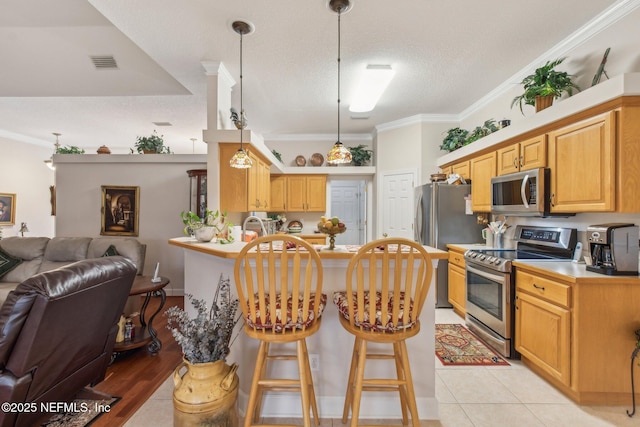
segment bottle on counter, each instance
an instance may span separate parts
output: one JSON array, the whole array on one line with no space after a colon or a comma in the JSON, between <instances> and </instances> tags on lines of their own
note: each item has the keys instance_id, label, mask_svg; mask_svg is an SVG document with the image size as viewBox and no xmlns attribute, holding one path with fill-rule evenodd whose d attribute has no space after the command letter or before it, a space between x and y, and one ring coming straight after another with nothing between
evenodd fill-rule
<instances>
[{"instance_id":1,"label":"bottle on counter","mask_svg":"<svg viewBox=\"0 0 640 427\"><path fill-rule=\"evenodd\" d=\"M135 336L135 330L134 325L132 319L129 318L126 322L125 327L124 340L127 341L133 341L133 340Z\"/></svg>"}]
</instances>

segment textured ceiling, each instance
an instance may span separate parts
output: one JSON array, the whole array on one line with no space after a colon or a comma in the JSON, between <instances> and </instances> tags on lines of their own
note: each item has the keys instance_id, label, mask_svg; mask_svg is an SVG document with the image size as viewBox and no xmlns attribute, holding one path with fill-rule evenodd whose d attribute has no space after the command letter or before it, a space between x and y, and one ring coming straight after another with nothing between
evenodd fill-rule
<instances>
[{"instance_id":1,"label":"textured ceiling","mask_svg":"<svg viewBox=\"0 0 640 427\"><path fill-rule=\"evenodd\" d=\"M221 61L237 81L239 76L239 38L229 27L238 18L255 24L255 33L244 37L244 104L251 129L263 135L302 134L332 134L336 132L337 96L337 16L327 9L325 0L238 0L231 2L204 0L55 0L2 0L0 10L0 135L38 144L53 144L52 132L61 132L61 143L93 149L103 144L113 147L131 147L137 135L145 135L157 128L176 152L191 153L193 148L191 137L201 141L202 130L206 128L206 82L202 61ZM375 126L420 114L459 114L613 4L614 0L544 0L507 2L499 0L404 0L399 3L379 0L354 0L354 8L342 16L342 133L371 133ZM351 120L347 110L353 85L366 64L389 64L397 71L394 79L368 120ZM90 55L114 55L119 70L94 70ZM152 122L172 122L172 127L156 128ZM234 90L231 103L239 105L239 90ZM195 152L207 151L199 141Z\"/></svg>"}]
</instances>

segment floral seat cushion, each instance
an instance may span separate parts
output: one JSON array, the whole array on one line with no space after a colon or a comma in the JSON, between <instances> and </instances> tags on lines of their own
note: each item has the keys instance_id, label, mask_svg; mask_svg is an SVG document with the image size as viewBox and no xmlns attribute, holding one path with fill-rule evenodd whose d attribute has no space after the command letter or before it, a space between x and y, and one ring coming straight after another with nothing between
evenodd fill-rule
<instances>
[{"instance_id":1,"label":"floral seat cushion","mask_svg":"<svg viewBox=\"0 0 640 427\"><path fill-rule=\"evenodd\" d=\"M365 292L364 305L363 309L364 315L362 322L358 320L358 309L355 291L353 294L354 312L354 325L361 327L365 330L380 332L394 332L412 327L416 322L410 315L408 323L403 324L401 319L404 315L405 304L401 301L404 299L404 292L399 293L401 300L399 307L399 321L397 327L392 324L392 311L394 303L394 299L392 295L387 302L388 312L386 319L382 319L382 300L380 292L376 292L375 300L376 310L376 319L370 319L369 313L371 301L369 292ZM336 305L341 316L349 321L349 310L346 290L333 293L333 301ZM410 300L410 313L413 313L413 300Z\"/></svg>"},{"instance_id":2,"label":"floral seat cushion","mask_svg":"<svg viewBox=\"0 0 640 427\"><path fill-rule=\"evenodd\" d=\"M256 311L256 322L252 321L249 313L245 318L248 325L256 329L272 329L276 332L282 332L283 330L304 329L313 323L316 319L314 315L314 311L315 293L311 293L307 319L305 320L303 316L303 295L297 297L296 309L298 314L297 321L293 322L292 317L292 313L294 309L294 299L292 295L287 299L286 316L286 321L283 322L282 315L282 305L281 294L276 297L276 317L275 321L270 318L269 297L267 293L264 298L266 309L266 315L261 315L259 303L259 296L256 294L253 301ZM327 295L323 293L320 298L318 317L320 317L326 305L327 299Z\"/></svg>"}]
</instances>

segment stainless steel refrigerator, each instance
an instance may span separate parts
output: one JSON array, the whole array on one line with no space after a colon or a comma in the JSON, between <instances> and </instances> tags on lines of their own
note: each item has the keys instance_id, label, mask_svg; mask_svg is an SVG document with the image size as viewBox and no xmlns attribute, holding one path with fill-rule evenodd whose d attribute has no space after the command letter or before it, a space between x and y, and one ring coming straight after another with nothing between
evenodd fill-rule
<instances>
[{"instance_id":1,"label":"stainless steel refrigerator","mask_svg":"<svg viewBox=\"0 0 640 427\"><path fill-rule=\"evenodd\" d=\"M447 251L446 245L450 243L468 244L482 242L481 230L486 226L477 223L476 215L466 215L465 210L465 196L470 194L471 188L470 184L455 185L439 182L435 182L415 188L416 211L415 226L415 240L421 244ZM452 307L448 300L448 260L440 260L435 274L436 308L448 308Z\"/></svg>"}]
</instances>

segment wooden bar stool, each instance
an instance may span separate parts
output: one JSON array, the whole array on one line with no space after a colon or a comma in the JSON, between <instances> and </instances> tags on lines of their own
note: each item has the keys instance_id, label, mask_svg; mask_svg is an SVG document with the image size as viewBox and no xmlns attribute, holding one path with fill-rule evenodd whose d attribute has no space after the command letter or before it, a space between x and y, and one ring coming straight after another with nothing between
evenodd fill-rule
<instances>
[{"instance_id":1,"label":"wooden bar stool","mask_svg":"<svg viewBox=\"0 0 640 427\"><path fill-rule=\"evenodd\" d=\"M299 391L301 395L303 426L311 426L310 410L314 413L315 424L320 425L306 342L306 338L319 330L322 313L326 304L327 296L321 292L323 273L320 257L311 245L298 237L280 234L260 238L246 245L239 254L235 264L234 273L240 304L245 322L244 330L247 335L260 341L244 422L245 427L258 425L262 400L265 391ZM297 360L298 379L266 378L267 362L277 360ZM295 343L297 353L270 355L269 351L271 344Z\"/></svg>"},{"instance_id":2,"label":"wooden bar stool","mask_svg":"<svg viewBox=\"0 0 640 427\"><path fill-rule=\"evenodd\" d=\"M374 241L362 247L349 263L346 275L346 291L334 293L333 300L338 308L341 325L355 337L342 420L346 424L350 409L352 414L350 426L357 426L360 409L362 391L397 391L400 398L403 424L408 424L408 410L414 427L420 426L409 360L405 340L416 335L420 329L419 316L430 287L432 272L430 256L422 246L408 239L388 238ZM364 378L365 362L369 359L390 359L395 361L396 378ZM393 344L393 354L373 354L367 352L367 342Z\"/></svg>"}]
</instances>

